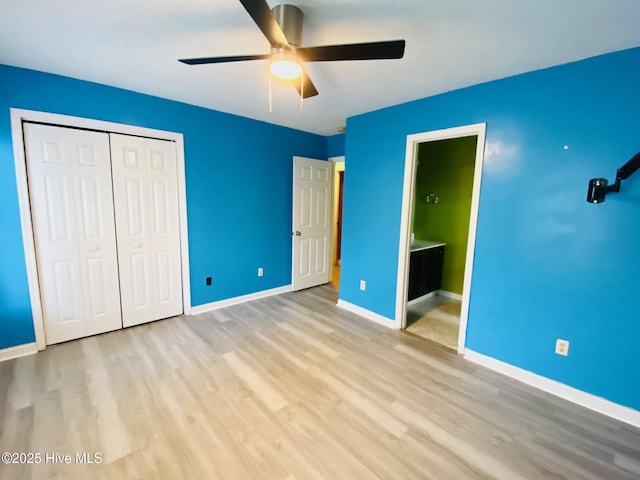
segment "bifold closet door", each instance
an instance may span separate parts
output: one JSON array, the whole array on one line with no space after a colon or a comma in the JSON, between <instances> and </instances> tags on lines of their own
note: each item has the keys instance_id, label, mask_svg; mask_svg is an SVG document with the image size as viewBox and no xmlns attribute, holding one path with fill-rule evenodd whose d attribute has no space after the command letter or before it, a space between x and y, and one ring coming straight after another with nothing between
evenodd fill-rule
<instances>
[{"instance_id":1,"label":"bifold closet door","mask_svg":"<svg viewBox=\"0 0 640 480\"><path fill-rule=\"evenodd\" d=\"M122 328L120 305L109 144L109 134L67 128L25 123L24 128L30 202L46 340L48 345Z\"/></svg>"},{"instance_id":2,"label":"bifold closet door","mask_svg":"<svg viewBox=\"0 0 640 480\"><path fill-rule=\"evenodd\" d=\"M176 150L174 142L115 134L110 134L112 169L120 279L123 326L127 327L177 315L183 312L182 293Z\"/></svg>"}]
</instances>

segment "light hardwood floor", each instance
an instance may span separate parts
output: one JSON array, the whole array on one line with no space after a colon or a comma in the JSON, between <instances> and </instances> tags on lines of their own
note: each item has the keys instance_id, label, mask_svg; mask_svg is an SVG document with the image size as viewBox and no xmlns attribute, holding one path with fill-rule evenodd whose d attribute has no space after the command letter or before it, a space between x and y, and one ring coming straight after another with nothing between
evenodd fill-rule
<instances>
[{"instance_id":1,"label":"light hardwood floor","mask_svg":"<svg viewBox=\"0 0 640 480\"><path fill-rule=\"evenodd\" d=\"M461 310L461 301L438 295L434 295L430 297L416 302L407 306L407 331L414 334L434 341L449 348L457 351Z\"/></svg>"},{"instance_id":2,"label":"light hardwood floor","mask_svg":"<svg viewBox=\"0 0 640 480\"><path fill-rule=\"evenodd\" d=\"M0 363L0 452L35 452L43 455L40 465L0 465L0 479L8 479L377 479L608 479L638 479L640 475L640 431L568 403L473 364L427 340L383 327L334 307L338 295L332 286L281 295L192 317L179 317L55 346L36 355ZM102 453L102 464L75 464L75 452ZM71 454L71 465L43 461L45 453Z\"/></svg>"}]
</instances>

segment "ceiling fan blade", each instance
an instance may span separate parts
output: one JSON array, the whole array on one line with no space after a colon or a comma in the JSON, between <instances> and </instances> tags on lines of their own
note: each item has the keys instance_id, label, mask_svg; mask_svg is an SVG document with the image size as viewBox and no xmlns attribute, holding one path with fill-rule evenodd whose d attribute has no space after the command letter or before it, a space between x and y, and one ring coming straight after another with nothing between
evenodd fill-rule
<instances>
[{"instance_id":1,"label":"ceiling fan blade","mask_svg":"<svg viewBox=\"0 0 640 480\"><path fill-rule=\"evenodd\" d=\"M270 8L265 0L240 0L241 3L268 40L273 47L281 47L290 48L289 44L280 26L277 22Z\"/></svg>"},{"instance_id":2,"label":"ceiling fan blade","mask_svg":"<svg viewBox=\"0 0 640 480\"><path fill-rule=\"evenodd\" d=\"M308 75L303 68L302 77L303 81L302 90L301 87L301 83L299 79L292 80L299 94L301 94L305 99L311 97L318 95L318 91Z\"/></svg>"},{"instance_id":3,"label":"ceiling fan blade","mask_svg":"<svg viewBox=\"0 0 640 480\"><path fill-rule=\"evenodd\" d=\"M405 48L405 40L397 40L393 41L388 41L363 43L324 46L301 48L297 48L296 53L300 55L306 62L325 61L364 60L387 59L395 59L403 57Z\"/></svg>"},{"instance_id":4,"label":"ceiling fan blade","mask_svg":"<svg viewBox=\"0 0 640 480\"><path fill-rule=\"evenodd\" d=\"M268 59L272 55L266 54L262 55L249 55L235 56L213 57L196 58L186 59L180 59L179 61L186 64L191 65L209 64L218 63L223 63L254 60Z\"/></svg>"}]
</instances>

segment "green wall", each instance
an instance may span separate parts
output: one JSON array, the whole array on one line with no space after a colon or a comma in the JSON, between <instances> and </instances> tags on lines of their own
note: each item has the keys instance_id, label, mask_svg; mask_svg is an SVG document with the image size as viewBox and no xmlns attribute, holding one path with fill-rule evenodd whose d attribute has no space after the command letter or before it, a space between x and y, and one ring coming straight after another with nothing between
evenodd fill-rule
<instances>
[{"instance_id":1,"label":"green wall","mask_svg":"<svg viewBox=\"0 0 640 480\"><path fill-rule=\"evenodd\" d=\"M443 267L442 290L462 295L472 195L477 136L472 136L424 143L419 146L414 204L413 229L416 239L438 241L446 243ZM430 194L435 194L440 202L428 204L423 199Z\"/></svg>"}]
</instances>

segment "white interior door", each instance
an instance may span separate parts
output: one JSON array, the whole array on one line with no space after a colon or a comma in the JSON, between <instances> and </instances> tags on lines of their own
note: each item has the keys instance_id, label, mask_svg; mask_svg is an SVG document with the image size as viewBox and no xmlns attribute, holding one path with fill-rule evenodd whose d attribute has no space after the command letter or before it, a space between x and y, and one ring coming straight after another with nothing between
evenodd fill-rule
<instances>
[{"instance_id":1,"label":"white interior door","mask_svg":"<svg viewBox=\"0 0 640 480\"><path fill-rule=\"evenodd\" d=\"M182 297L177 170L175 143L166 141L111 133L111 147L115 212L118 250L123 325L126 327L177 315L183 312Z\"/></svg>"},{"instance_id":2,"label":"white interior door","mask_svg":"<svg viewBox=\"0 0 640 480\"><path fill-rule=\"evenodd\" d=\"M328 161L315 160L298 157L294 157L293 188L293 223L292 290L300 290L330 282L331 266L331 219L333 163Z\"/></svg>"},{"instance_id":3,"label":"white interior door","mask_svg":"<svg viewBox=\"0 0 640 480\"><path fill-rule=\"evenodd\" d=\"M67 128L26 123L24 127L30 201L46 340L48 345L122 328L120 306L108 134Z\"/></svg>"}]
</instances>

